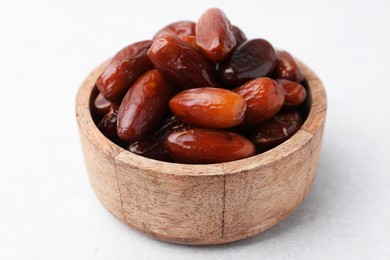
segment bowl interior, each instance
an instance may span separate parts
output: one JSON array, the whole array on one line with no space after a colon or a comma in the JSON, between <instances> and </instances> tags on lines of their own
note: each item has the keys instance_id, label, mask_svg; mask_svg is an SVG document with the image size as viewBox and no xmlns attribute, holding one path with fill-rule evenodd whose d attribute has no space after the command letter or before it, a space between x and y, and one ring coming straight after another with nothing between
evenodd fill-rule
<instances>
[{"instance_id":1,"label":"bowl interior","mask_svg":"<svg viewBox=\"0 0 390 260\"><path fill-rule=\"evenodd\" d=\"M299 109L304 119L304 123L299 131L283 143L263 153L255 155L251 157L235 161L215 164L184 164L159 161L151 159L132 153L119 145L106 138L115 150L120 149L123 156L128 156L129 161L137 160L143 163L145 167L153 165L160 168L163 173L164 166L171 167L173 164L181 167L186 170L191 165L191 172L184 171L180 173L193 175L196 168L195 174L211 174L203 167L214 169L212 174L219 171L215 171L215 167L227 169L234 167L237 162L241 165L245 165L250 168L262 164L266 164L270 162L270 158L277 160L298 149L305 144L307 138L299 138L303 131L312 133L316 132L321 125L325 117L326 105L326 96L322 85L315 73L298 60L298 62L305 75L305 80L301 83L305 88L307 92L307 97L304 103ZM86 103L88 104L89 117L94 123L94 129L102 135L97 127L99 118L90 110L92 103L99 93L95 85L96 77L101 73L94 72L94 78L90 77L89 88L86 93L87 97ZM101 72L107 63L107 61L99 67Z\"/></svg>"}]
</instances>

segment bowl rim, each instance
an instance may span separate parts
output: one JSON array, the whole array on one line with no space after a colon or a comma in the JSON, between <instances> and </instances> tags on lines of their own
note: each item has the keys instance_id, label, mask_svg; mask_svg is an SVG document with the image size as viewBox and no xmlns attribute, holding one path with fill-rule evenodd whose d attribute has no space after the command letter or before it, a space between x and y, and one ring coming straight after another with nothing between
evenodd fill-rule
<instances>
[{"instance_id":1,"label":"bowl rim","mask_svg":"<svg viewBox=\"0 0 390 260\"><path fill-rule=\"evenodd\" d=\"M298 150L309 142L322 127L325 121L327 106L327 99L325 90L321 81L315 73L307 66L299 60L295 58L299 66L303 71L308 86L310 102L308 115L304 123L301 127L294 135L284 142L276 147L266 152L249 157L244 159L228 162L212 164L185 164L160 161L144 157L130 152L114 143L103 135L99 130L93 121L90 111L90 97L94 89L95 83L97 78L108 64L109 60L105 61L93 70L87 77L81 85L76 96L76 116L80 131L84 131L86 136L92 144L97 144L100 142L106 142L101 146L105 155L114 157L115 163L129 164L134 168L157 171L162 174L167 174L185 176L213 176L228 175L261 167L274 163L288 156Z\"/></svg>"}]
</instances>

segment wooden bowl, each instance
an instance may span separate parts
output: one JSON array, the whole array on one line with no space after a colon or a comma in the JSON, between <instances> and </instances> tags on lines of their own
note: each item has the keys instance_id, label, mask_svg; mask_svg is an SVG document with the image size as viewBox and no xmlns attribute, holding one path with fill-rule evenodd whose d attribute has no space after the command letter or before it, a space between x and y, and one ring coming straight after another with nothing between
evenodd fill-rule
<instances>
[{"instance_id":1,"label":"wooden bowl","mask_svg":"<svg viewBox=\"0 0 390 260\"><path fill-rule=\"evenodd\" d=\"M181 244L205 245L226 243L254 236L278 223L290 214L303 200L308 193L313 182L319 161L320 150L326 113L326 95L322 84L313 71L303 64L299 63L305 74L308 87L308 116L300 130L288 140L270 151L245 159L226 163L205 165L190 165L162 162L142 157L125 150L113 143L100 132L93 121L90 111L91 96L96 96L95 81L107 64L106 62L94 70L81 85L76 100L76 114L85 161L92 186L97 196L104 206L115 216L128 225L155 238Z\"/></svg>"}]
</instances>

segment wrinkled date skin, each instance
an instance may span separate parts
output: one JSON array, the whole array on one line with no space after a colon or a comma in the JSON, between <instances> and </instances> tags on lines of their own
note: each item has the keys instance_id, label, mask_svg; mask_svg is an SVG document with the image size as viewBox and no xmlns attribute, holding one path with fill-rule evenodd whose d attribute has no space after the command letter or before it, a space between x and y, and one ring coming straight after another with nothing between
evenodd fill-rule
<instances>
[{"instance_id":1,"label":"wrinkled date skin","mask_svg":"<svg viewBox=\"0 0 390 260\"><path fill-rule=\"evenodd\" d=\"M147 56L147 52L153 41L145 41L137 42L126 47L120 51L114 56L109 64L98 78L96 84L99 90L107 100L114 102L120 101L124 96L129 88L137 79L143 73L153 68Z\"/></svg>"},{"instance_id":2,"label":"wrinkled date skin","mask_svg":"<svg viewBox=\"0 0 390 260\"><path fill-rule=\"evenodd\" d=\"M303 73L291 55L291 54L285 51L278 51L280 50L276 51L276 65L274 70L274 74L276 78L286 79L297 82L301 82L305 79Z\"/></svg>"},{"instance_id":3,"label":"wrinkled date skin","mask_svg":"<svg viewBox=\"0 0 390 260\"><path fill-rule=\"evenodd\" d=\"M236 45L236 39L231 25L228 19L222 10L215 8L209 9L201 16L196 25L196 40L197 44L202 51L205 56L211 61L216 62L220 62L226 59L230 54L233 49Z\"/></svg>"},{"instance_id":4,"label":"wrinkled date skin","mask_svg":"<svg viewBox=\"0 0 390 260\"><path fill-rule=\"evenodd\" d=\"M246 108L246 102L243 97L229 90L218 88L198 88L196 89L190 89L181 92L172 98L169 103L169 106L173 114L185 122L200 127L215 129L220 129L232 127L238 125L243 121Z\"/></svg>"},{"instance_id":5,"label":"wrinkled date skin","mask_svg":"<svg viewBox=\"0 0 390 260\"><path fill-rule=\"evenodd\" d=\"M301 105L305 100L307 95L307 93L304 87L300 84L296 82L288 80L282 79L278 79L277 82L279 85L283 87L285 95L285 99L284 104L285 106L294 107Z\"/></svg>"},{"instance_id":6,"label":"wrinkled date skin","mask_svg":"<svg viewBox=\"0 0 390 260\"><path fill-rule=\"evenodd\" d=\"M168 112L168 105L169 99L173 96L174 92L172 87L161 75L157 70L150 70L144 74L133 84L124 98L121 104L118 115L118 134L121 140L128 142L139 140L151 131Z\"/></svg>"},{"instance_id":7,"label":"wrinkled date skin","mask_svg":"<svg viewBox=\"0 0 390 260\"><path fill-rule=\"evenodd\" d=\"M118 136L117 131L117 123L119 107L117 104L112 104L110 108L108 113L102 118L98 125L98 129L109 139L113 142L121 146L123 143Z\"/></svg>"},{"instance_id":8,"label":"wrinkled date skin","mask_svg":"<svg viewBox=\"0 0 390 260\"><path fill-rule=\"evenodd\" d=\"M242 127L246 128L250 128L255 126L269 119L275 115L282 107L285 99L284 95L283 88L270 78L266 77L262 77L250 81L240 87L232 90L243 97L247 101L247 106L243 123Z\"/></svg>"},{"instance_id":9,"label":"wrinkled date skin","mask_svg":"<svg viewBox=\"0 0 390 260\"><path fill-rule=\"evenodd\" d=\"M170 24L163 28L158 32L155 34L154 39L165 33L169 33L177 35L178 37L182 37L191 35L195 36L195 28L196 24L194 22L190 21L179 21Z\"/></svg>"},{"instance_id":10,"label":"wrinkled date skin","mask_svg":"<svg viewBox=\"0 0 390 260\"><path fill-rule=\"evenodd\" d=\"M199 87L214 87L218 85L214 77L212 68L211 67L206 59L199 50L195 49L192 45L180 39L176 36L172 34L163 34L154 40L154 41L148 52L148 57L161 74L168 80L176 84L180 88L185 89Z\"/></svg>"},{"instance_id":11,"label":"wrinkled date skin","mask_svg":"<svg viewBox=\"0 0 390 260\"><path fill-rule=\"evenodd\" d=\"M234 51L230 59L226 63L220 64L219 68L218 68L220 76L224 83L231 86L239 86L252 79L269 75L274 69L276 62L275 52L271 44L267 41L263 39L254 39L245 42Z\"/></svg>"},{"instance_id":12,"label":"wrinkled date skin","mask_svg":"<svg viewBox=\"0 0 390 260\"><path fill-rule=\"evenodd\" d=\"M164 144L170 155L174 158L176 162L183 163L197 164L218 163L232 161L249 157L255 154L255 147L249 140L242 136L235 133L219 130L213 130L196 128L184 131L170 133L164 140Z\"/></svg>"},{"instance_id":13,"label":"wrinkled date skin","mask_svg":"<svg viewBox=\"0 0 390 260\"><path fill-rule=\"evenodd\" d=\"M288 139L299 130L303 122L301 114L297 111L283 111L268 121L262 124L257 128L253 131L252 138L252 142L256 145L257 151L260 153L268 150L280 144Z\"/></svg>"},{"instance_id":14,"label":"wrinkled date skin","mask_svg":"<svg viewBox=\"0 0 390 260\"><path fill-rule=\"evenodd\" d=\"M190 129L191 126L183 122L179 119L174 116L164 121L161 127L155 132L153 134L142 140L134 142L129 145L127 149L132 152L137 154L148 158L157 160L170 162L174 162L173 158L170 156L163 143L164 138L170 133L173 132Z\"/></svg>"}]
</instances>

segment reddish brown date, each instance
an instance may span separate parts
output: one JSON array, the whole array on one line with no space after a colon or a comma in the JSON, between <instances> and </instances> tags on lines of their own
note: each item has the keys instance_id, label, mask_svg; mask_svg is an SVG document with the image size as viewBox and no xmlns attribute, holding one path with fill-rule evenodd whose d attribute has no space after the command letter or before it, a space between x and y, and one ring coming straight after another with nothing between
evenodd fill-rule
<instances>
[{"instance_id":1,"label":"reddish brown date","mask_svg":"<svg viewBox=\"0 0 390 260\"><path fill-rule=\"evenodd\" d=\"M235 36L236 40L236 48L238 47L247 40L247 38L243 31L238 27L233 25L232 27L234 36Z\"/></svg>"},{"instance_id":2,"label":"reddish brown date","mask_svg":"<svg viewBox=\"0 0 390 260\"><path fill-rule=\"evenodd\" d=\"M188 36L183 36L182 39L184 41L191 45L194 49L199 50L199 48L196 43L196 39L194 35L190 35Z\"/></svg>"},{"instance_id":3,"label":"reddish brown date","mask_svg":"<svg viewBox=\"0 0 390 260\"><path fill-rule=\"evenodd\" d=\"M230 54L233 49L236 45L236 39L231 25L228 19L222 10L215 8L209 9L201 16L196 25L196 40L197 44L202 51L205 56L211 61L215 62L219 62L225 60Z\"/></svg>"},{"instance_id":4,"label":"reddish brown date","mask_svg":"<svg viewBox=\"0 0 390 260\"><path fill-rule=\"evenodd\" d=\"M250 81L243 85L233 90L235 92L243 97L247 101L247 106L244 119L242 126L248 128L258 125L276 115L278 111L282 108L284 101L284 95L283 88L270 78L266 77L262 77Z\"/></svg>"},{"instance_id":5,"label":"reddish brown date","mask_svg":"<svg viewBox=\"0 0 390 260\"><path fill-rule=\"evenodd\" d=\"M155 132L153 134L142 140L134 142L129 145L127 149L132 152L139 155L156 160L172 162L174 161L172 157L168 154L163 143L164 138L170 133L188 129L191 127L187 124L186 124L174 116L164 121L161 127Z\"/></svg>"},{"instance_id":6,"label":"reddish brown date","mask_svg":"<svg viewBox=\"0 0 390 260\"><path fill-rule=\"evenodd\" d=\"M276 65L274 71L274 76L277 78L286 79L297 82L302 82L304 79L304 75L295 61L291 54L285 51L276 51Z\"/></svg>"},{"instance_id":7,"label":"reddish brown date","mask_svg":"<svg viewBox=\"0 0 390 260\"><path fill-rule=\"evenodd\" d=\"M161 74L168 80L174 83L179 87L185 89L199 87L212 87L217 86L217 84L213 74L213 70L206 59L199 50L195 49L192 45L180 39L176 36L172 34L163 34L154 40L154 41L148 52L148 57Z\"/></svg>"},{"instance_id":8,"label":"reddish brown date","mask_svg":"<svg viewBox=\"0 0 390 260\"><path fill-rule=\"evenodd\" d=\"M114 56L109 64L98 78L96 83L97 87L107 100L114 102L120 101L126 93L129 88L137 79L140 75L153 68L147 56L147 52L153 41L140 41L142 42L137 42L126 47L120 51Z\"/></svg>"},{"instance_id":9,"label":"reddish brown date","mask_svg":"<svg viewBox=\"0 0 390 260\"><path fill-rule=\"evenodd\" d=\"M119 106L117 104L113 104L110 108L109 112L105 115L99 123L98 125L98 129L109 139L113 142L119 145L122 145L123 143L118 136L117 131L117 123Z\"/></svg>"},{"instance_id":10,"label":"reddish brown date","mask_svg":"<svg viewBox=\"0 0 390 260\"><path fill-rule=\"evenodd\" d=\"M140 41L125 47L115 55L96 81L96 87L100 92L95 99L90 100L91 114L100 131L112 141L133 153L149 158L162 161L197 164L220 163L241 159L269 150L291 137L301 126L304 120L300 112L306 115L308 111L305 102L308 94L304 80L304 75L295 59L287 51L275 51L272 45L264 39L248 39L240 28L231 24L223 11L217 8L211 8L202 14L197 23L190 21L180 21L169 24L159 30L151 41Z\"/></svg>"},{"instance_id":11,"label":"reddish brown date","mask_svg":"<svg viewBox=\"0 0 390 260\"><path fill-rule=\"evenodd\" d=\"M240 85L252 79L269 75L271 73L275 66L276 61L275 52L272 46L268 41L261 39L254 39L245 42L234 51L230 59L225 63L220 65L219 72L222 79L227 85L234 86Z\"/></svg>"},{"instance_id":12,"label":"reddish brown date","mask_svg":"<svg viewBox=\"0 0 390 260\"><path fill-rule=\"evenodd\" d=\"M106 115L109 111L111 106L112 106L112 103L103 97L102 93L99 93L95 99L92 105L92 108L93 114L101 118Z\"/></svg>"},{"instance_id":13,"label":"reddish brown date","mask_svg":"<svg viewBox=\"0 0 390 260\"><path fill-rule=\"evenodd\" d=\"M174 114L183 121L196 126L214 129L221 129L235 126L241 123L244 117L246 106L246 102L243 97L229 90L218 88L197 88L183 91L172 98L169 103L169 106L173 114Z\"/></svg>"},{"instance_id":14,"label":"reddish brown date","mask_svg":"<svg viewBox=\"0 0 390 260\"><path fill-rule=\"evenodd\" d=\"M301 114L297 111L288 111L286 112L282 112L278 114L274 117L268 121L262 124L257 128L253 132L252 141L256 146L258 153L264 152L280 144L285 141L298 131L302 124L303 120Z\"/></svg>"},{"instance_id":15,"label":"reddish brown date","mask_svg":"<svg viewBox=\"0 0 390 260\"><path fill-rule=\"evenodd\" d=\"M156 38L165 33L169 33L174 34L180 37L192 35L195 35L195 28L196 24L194 22L190 21L179 21L170 24L158 31L154 37L155 38Z\"/></svg>"},{"instance_id":16,"label":"reddish brown date","mask_svg":"<svg viewBox=\"0 0 390 260\"><path fill-rule=\"evenodd\" d=\"M173 96L174 92L172 87L161 75L157 70L150 70L141 76L131 87L124 98L119 109L118 120L118 134L121 139L126 142L136 141L147 135L168 112L168 105L169 99Z\"/></svg>"},{"instance_id":17,"label":"reddish brown date","mask_svg":"<svg viewBox=\"0 0 390 260\"><path fill-rule=\"evenodd\" d=\"M171 133L164 139L164 144L170 155L174 158L176 162L183 163L198 164L219 163L237 160L249 157L255 154L255 147L249 140L242 136L235 133L225 131L196 128L184 131Z\"/></svg>"},{"instance_id":18,"label":"reddish brown date","mask_svg":"<svg viewBox=\"0 0 390 260\"><path fill-rule=\"evenodd\" d=\"M298 106L302 104L305 100L307 95L307 93L304 87L300 84L296 82L284 79L278 79L277 82L280 86L282 86L284 90L285 98L284 105L287 106Z\"/></svg>"}]
</instances>

